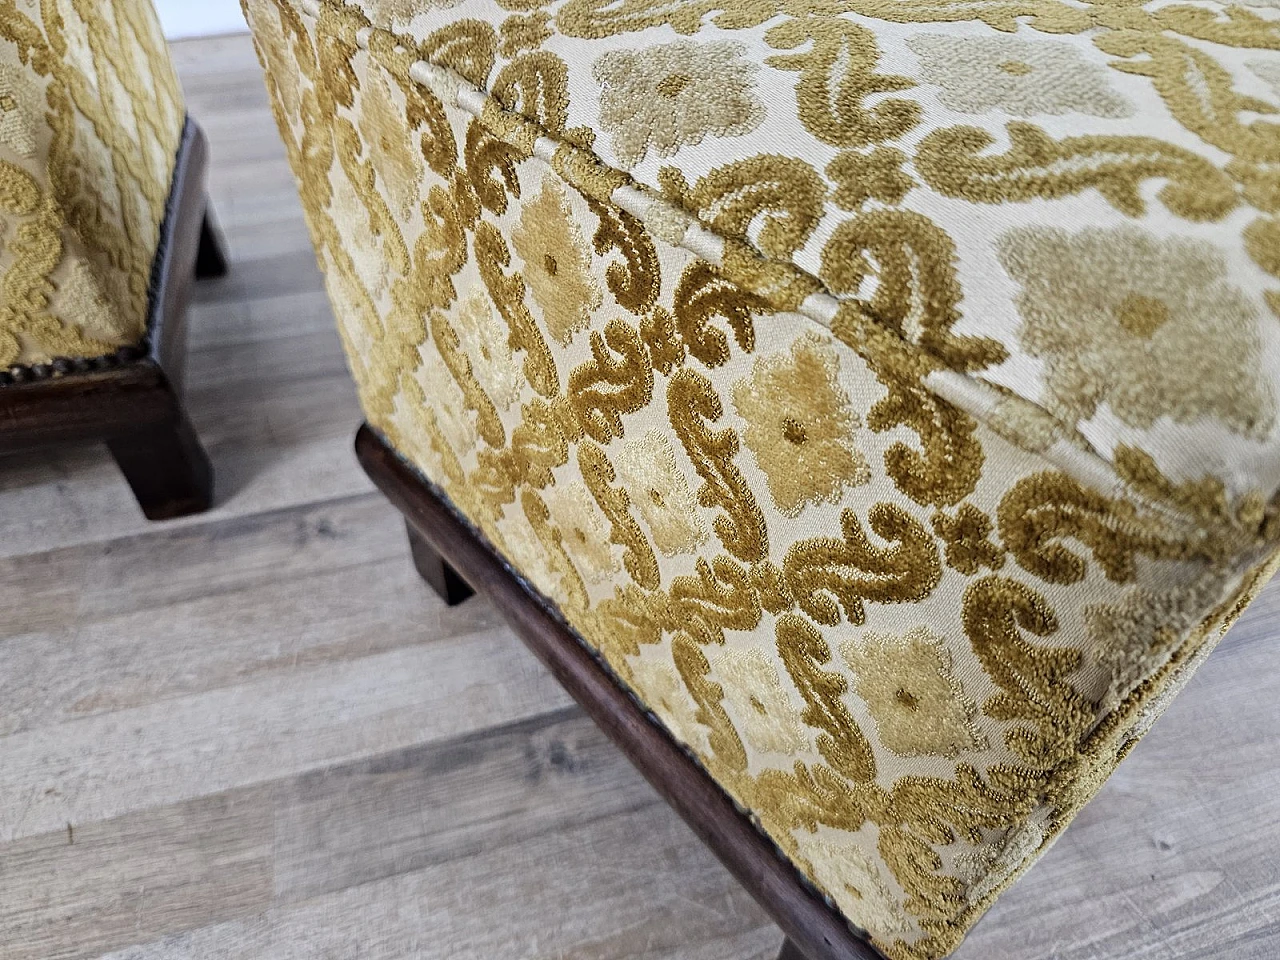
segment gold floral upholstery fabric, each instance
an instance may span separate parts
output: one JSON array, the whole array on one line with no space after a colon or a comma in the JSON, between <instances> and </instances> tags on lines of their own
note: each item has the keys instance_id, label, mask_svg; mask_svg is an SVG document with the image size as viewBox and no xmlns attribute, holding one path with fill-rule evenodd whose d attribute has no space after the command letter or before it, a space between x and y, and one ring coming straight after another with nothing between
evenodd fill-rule
<instances>
[{"instance_id":1,"label":"gold floral upholstery fabric","mask_svg":"<svg viewBox=\"0 0 1280 960\"><path fill-rule=\"evenodd\" d=\"M1198 3L860 0L360 0L244 0L368 420L471 519L831 903L892 958L944 957L1004 887L1042 853L1156 717L1269 573L1280 544L1280 225L1279 9Z\"/></svg>"},{"instance_id":2,"label":"gold floral upholstery fabric","mask_svg":"<svg viewBox=\"0 0 1280 960\"><path fill-rule=\"evenodd\" d=\"M0 369L64 358L94 358L140 341L146 332L149 281L185 115L180 88L150 0L10 0L0 3Z\"/></svg>"}]
</instances>

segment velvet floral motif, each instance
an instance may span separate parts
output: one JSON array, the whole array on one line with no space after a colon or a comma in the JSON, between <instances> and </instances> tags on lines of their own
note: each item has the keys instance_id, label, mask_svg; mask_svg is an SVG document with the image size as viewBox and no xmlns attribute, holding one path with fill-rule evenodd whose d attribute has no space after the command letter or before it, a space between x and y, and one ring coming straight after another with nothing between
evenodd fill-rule
<instances>
[{"instance_id":1,"label":"velvet floral motif","mask_svg":"<svg viewBox=\"0 0 1280 960\"><path fill-rule=\"evenodd\" d=\"M463 0L370 0L370 19L378 27L395 30L406 27L416 15L430 9L446 9L458 6Z\"/></svg>"},{"instance_id":2,"label":"velvet floral motif","mask_svg":"<svg viewBox=\"0 0 1280 960\"><path fill-rule=\"evenodd\" d=\"M391 87L382 72L376 70L366 82L364 106L359 119L359 128L371 157L374 168L397 217L407 219L421 200L420 187L423 174L423 162L406 123L404 110L393 97Z\"/></svg>"},{"instance_id":3,"label":"velvet floral motif","mask_svg":"<svg viewBox=\"0 0 1280 960\"><path fill-rule=\"evenodd\" d=\"M940 99L947 106L966 113L979 114L996 109L1015 116L1054 115L1074 111L1101 117L1124 117L1133 113L1133 105L1112 89L1106 66L1087 61L1075 46L1061 41L1038 37L1034 40L1010 36L965 37L950 35L925 34L910 38L906 44L921 58L921 79L941 87Z\"/></svg>"},{"instance_id":4,"label":"velvet floral motif","mask_svg":"<svg viewBox=\"0 0 1280 960\"><path fill-rule=\"evenodd\" d=\"M761 651L727 647L716 656L715 664L728 701L734 704L738 717L737 728L749 743L758 750L777 753L794 753L802 748L806 739L798 711L788 696L777 671Z\"/></svg>"},{"instance_id":5,"label":"velvet floral motif","mask_svg":"<svg viewBox=\"0 0 1280 960\"><path fill-rule=\"evenodd\" d=\"M794 516L806 504L836 500L846 488L866 483L870 475L868 464L855 445L854 435L861 422L839 382L839 360L830 342L812 335L799 339L788 353L756 358L750 376L733 385L734 405L745 423L744 439L767 479L769 490L781 513Z\"/></svg>"},{"instance_id":6,"label":"velvet floral motif","mask_svg":"<svg viewBox=\"0 0 1280 960\"><path fill-rule=\"evenodd\" d=\"M907 155L894 148L878 147L865 154L851 151L839 155L827 166L827 173L836 184L834 199L840 206L855 211L872 198L887 203L899 203L914 185L914 180L901 169Z\"/></svg>"},{"instance_id":7,"label":"velvet floral motif","mask_svg":"<svg viewBox=\"0 0 1280 960\"><path fill-rule=\"evenodd\" d=\"M545 592L552 592L558 588L559 576L549 564L547 547L540 540L522 511L512 511L502 517L497 526L504 552L515 567L534 587Z\"/></svg>"},{"instance_id":8,"label":"velvet floral motif","mask_svg":"<svg viewBox=\"0 0 1280 960\"><path fill-rule=\"evenodd\" d=\"M23 157L30 157L35 154L39 127L39 91L27 73L9 64L0 64L0 143L10 148Z\"/></svg>"},{"instance_id":9,"label":"velvet floral motif","mask_svg":"<svg viewBox=\"0 0 1280 960\"><path fill-rule=\"evenodd\" d=\"M284 27L279 15L270 15L262 18L254 39L263 57L271 66L269 82L273 84L287 115L297 115L301 105L301 85L298 73L291 63L291 53Z\"/></svg>"},{"instance_id":10,"label":"velvet floral motif","mask_svg":"<svg viewBox=\"0 0 1280 960\"><path fill-rule=\"evenodd\" d=\"M903 756L954 756L983 746L986 740L973 723L977 707L964 693L952 670L952 658L943 641L926 627L919 627L900 637L879 635L869 631L856 640L847 640L840 650L853 673L855 690L875 719L881 741L891 750Z\"/></svg>"},{"instance_id":11,"label":"velvet floral motif","mask_svg":"<svg viewBox=\"0 0 1280 960\"><path fill-rule=\"evenodd\" d=\"M1086 229L1072 235L1056 227L1014 228L999 239L1000 263L1023 288L1016 301L1023 320L1018 339L1030 354L1046 360L1049 403L1067 421L1089 419L1104 402L1125 424L1150 428L1162 415L1183 423L1213 416L1240 433L1259 435L1271 429L1276 401L1260 370L1260 311L1240 290L1225 281L1223 256L1206 242L1176 237L1160 239L1136 228Z\"/></svg>"},{"instance_id":12,"label":"velvet floral motif","mask_svg":"<svg viewBox=\"0 0 1280 960\"><path fill-rule=\"evenodd\" d=\"M382 254L382 242L371 226L369 210L362 202L354 187L345 179L334 185L331 196L330 210L333 217L343 223L347 236L347 252L351 259L359 282L370 296L376 300L388 291L389 275L386 261Z\"/></svg>"},{"instance_id":13,"label":"velvet floral motif","mask_svg":"<svg viewBox=\"0 0 1280 960\"><path fill-rule=\"evenodd\" d=\"M797 833L799 851L812 865L816 880L846 914L857 917L868 931L884 942L892 942L893 938L907 932L909 924L878 866L861 847L847 841Z\"/></svg>"},{"instance_id":14,"label":"velvet floral motif","mask_svg":"<svg viewBox=\"0 0 1280 960\"><path fill-rule=\"evenodd\" d=\"M594 75L603 88L600 100L600 125L612 135L612 150L625 170L644 160L650 150L662 158L674 156L682 146L699 144L708 136L726 137L747 133L759 125L765 111L754 91L757 66L743 58L741 45L731 42L696 43L686 39L633 51L612 51L595 60Z\"/></svg>"},{"instance_id":15,"label":"velvet floral motif","mask_svg":"<svg viewBox=\"0 0 1280 960\"><path fill-rule=\"evenodd\" d=\"M971 902L984 898L1003 883L1029 858L1041 848L1045 840L1045 831L1042 823L1032 820L1012 830L1002 839L984 844L957 857L958 874L969 886L967 897Z\"/></svg>"},{"instance_id":16,"label":"velvet floral motif","mask_svg":"<svg viewBox=\"0 0 1280 960\"><path fill-rule=\"evenodd\" d=\"M1092 604L1084 610L1085 626L1093 648L1097 650L1099 662L1106 668L1109 680L1103 699L1104 707L1113 708L1160 664L1181 635L1196 622L1199 610L1221 589L1219 579L1211 575L1187 587L1164 591L1153 591L1133 587L1117 604Z\"/></svg>"},{"instance_id":17,"label":"velvet floral motif","mask_svg":"<svg viewBox=\"0 0 1280 960\"><path fill-rule=\"evenodd\" d=\"M537 196L523 208L519 222L512 234L512 244L524 263L523 273L550 333L560 343L568 343L574 333L587 327L591 312L600 305L602 298L599 288L589 275L590 255L578 226L574 221L563 189L548 178Z\"/></svg>"},{"instance_id":18,"label":"velvet floral motif","mask_svg":"<svg viewBox=\"0 0 1280 960\"><path fill-rule=\"evenodd\" d=\"M945 556L949 565L970 576L984 567L998 569L1004 564L1004 551L991 542L989 538L993 530L993 524L986 514L971 504L965 503L960 506L953 517L940 512L934 515L931 522L935 532L945 543Z\"/></svg>"},{"instance_id":19,"label":"velvet floral motif","mask_svg":"<svg viewBox=\"0 0 1280 960\"><path fill-rule=\"evenodd\" d=\"M562 544L580 573L587 582L600 582L620 567L610 542L608 529L598 507L587 488L578 482L556 484L546 495L547 506L552 520L560 534Z\"/></svg>"},{"instance_id":20,"label":"velvet floral motif","mask_svg":"<svg viewBox=\"0 0 1280 960\"><path fill-rule=\"evenodd\" d=\"M109 340L127 335L128 331L121 323L120 318L112 309L110 300L90 266L85 261L74 261L57 285L66 305L64 309L68 315L75 316L88 334Z\"/></svg>"},{"instance_id":21,"label":"velvet floral motif","mask_svg":"<svg viewBox=\"0 0 1280 960\"><path fill-rule=\"evenodd\" d=\"M696 751L705 751L708 745L708 729L697 719L697 707L677 670L670 662L651 657L642 657L631 660L631 685L644 702L651 705L663 719L664 724L679 741Z\"/></svg>"},{"instance_id":22,"label":"velvet floral motif","mask_svg":"<svg viewBox=\"0 0 1280 960\"><path fill-rule=\"evenodd\" d=\"M463 458L474 447L477 437L470 412L466 408L463 393L437 351L433 348L426 353L418 372L423 391L430 405L430 410L446 446L456 458Z\"/></svg>"},{"instance_id":23,"label":"velvet floral motif","mask_svg":"<svg viewBox=\"0 0 1280 960\"><path fill-rule=\"evenodd\" d=\"M457 330L461 347L470 359L472 371L489 398L499 410L507 410L519 399L524 380L520 366L510 346L508 329L495 312L487 292L481 284L474 285L459 304Z\"/></svg>"},{"instance_id":24,"label":"velvet floral motif","mask_svg":"<svg viewBox=\"0 0 1280 960\"><path fill-rule=\"evenodd\" d=\"M696 511L696 504L685 477L677 465L675 452L666 437L656 431L649 431L640 437L626 440L616 458L615 467L630 499L642 516L655 546L665 555L670 556L691 552L707 539L707 531Z\"/></svg>"}]
</instances>

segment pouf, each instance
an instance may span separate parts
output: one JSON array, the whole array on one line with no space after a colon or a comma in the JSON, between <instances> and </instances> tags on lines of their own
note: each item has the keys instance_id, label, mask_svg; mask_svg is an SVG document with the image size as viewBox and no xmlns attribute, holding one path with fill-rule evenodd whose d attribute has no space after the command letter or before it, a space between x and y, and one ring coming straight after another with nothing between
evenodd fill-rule
<instances>
[{"instance_id":1,"label":"pouf","mask_svg":"<svg viewBox=\"0 0 1280 960\"><path fill-rule=\"evenodd\" d=\"M89 2L10 3L0 7L0 451L72 440L106 440L147 516L158 519L206 508L211 496L211 470L180 401L184 314L192 273L213 277L226 267L204 196L206 149L198 128L186 118L181 91L154 11L148 0L96 0Z\"/></svg>"},{"instance_id":2,"label":"pouf","mask_svg":"<svg viewBox=\"0 0 1280 960\"><path fill-rule=\"evenodd\" d=\"M841 0L244 0L368 423L364 458L437 498L515 581L727 797L808 890L887 957L944 957L1005 887L1042 854L1166 705L1274 568L1280 536L1280 55L1277 5ZM776 885L752 888L812 959L852 949L807 934ZM405 507L429 541L426 507Z\"/></svg>"}]
</instances>

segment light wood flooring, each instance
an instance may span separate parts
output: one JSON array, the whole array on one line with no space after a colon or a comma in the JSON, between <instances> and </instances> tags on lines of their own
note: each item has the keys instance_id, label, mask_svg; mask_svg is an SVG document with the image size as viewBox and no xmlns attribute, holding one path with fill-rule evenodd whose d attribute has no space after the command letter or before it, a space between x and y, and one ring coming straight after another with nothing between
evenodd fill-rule
<instances>
[{"instance_id":1,"label":"light wood flooring","mask_svg":"<svg viewBox=\"0 0 1280 960\"><path fill-rule=\"evenodd\" d=\"M482 598L448 610L414 576L400 520L357 469L350 448L359 413L247 37L181 42L175 51L193 112L212 140L212 194L231 246L232 275L201 287L191 320L190 411L217 468L218 507L204 516L155 526L144 521L105 451L77 448L0 460L0 960L231 960L767 960L781 943L777 930L505 629ZM1049 855L995 908L957 955L960 960L1275 960L1280 947L1280 582L1250 611L1173 708Z\"/></svg>"}]
</instances>

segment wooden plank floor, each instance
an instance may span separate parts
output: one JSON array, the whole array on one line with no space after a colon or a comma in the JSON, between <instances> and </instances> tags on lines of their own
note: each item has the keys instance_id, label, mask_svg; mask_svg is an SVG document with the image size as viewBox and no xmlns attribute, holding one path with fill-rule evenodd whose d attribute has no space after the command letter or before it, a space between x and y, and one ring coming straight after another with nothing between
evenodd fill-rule
<instances>
[{"instance_id":1,"label":"wooden plank floor","mask_svg":"<svg viewBox=\"0 0 1280 960\"><path fill-rule=\"evenodd\" d=\"M247 37L179 43L175 51L194 112L212 140L212 193L231 245L232 275L200 288L191 324L190 411L218 469L218 507L208 515L162 525L145 523L105 451L73 449L0 460L0 960L208 960L212 958L364 960L766 960L776 951L781 935L515 641L482 598L446 610L412 573L400 519L360 474L349 448L359 414ZM992 912L958 954L959 960L1273 960L1280 951L1280 582L1246 616L1162 722L1041 864Z\"/></svg>"}]
</instances>

